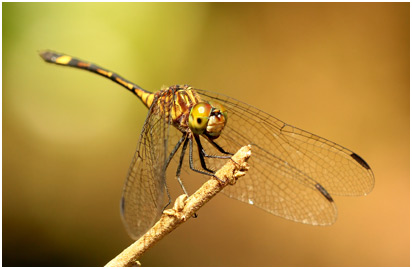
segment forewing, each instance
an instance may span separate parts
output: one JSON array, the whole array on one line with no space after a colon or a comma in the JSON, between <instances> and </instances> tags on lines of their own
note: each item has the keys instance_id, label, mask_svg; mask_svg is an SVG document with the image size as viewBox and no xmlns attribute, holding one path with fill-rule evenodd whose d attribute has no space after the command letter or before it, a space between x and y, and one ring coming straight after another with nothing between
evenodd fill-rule
<instances>
[{"instance_id":1,"label":"forewing","mask_svg":"<svg viewBox=\"0 0 412 269\"><path fill-rule=\"evenodd\" d=\"M259 207L284 218L301 222L321 225L334 223L336 216L336 208L329 193L341 195L364 195L371 191L375 182L371 169L358 155L343 147L318 136L289 125L258 109L229 97L209 92L198 90L198 94L205 100L216 100L226 107L228 114L228 122L220 137L215 141L227 151L234 153L243 145L252 144L252 156L249 162L251 167L245 178L241 178L236 185L224 189L225 193L229 196ZM217 162L209 158L210 163Z\"/></svg>"}]
</instances>

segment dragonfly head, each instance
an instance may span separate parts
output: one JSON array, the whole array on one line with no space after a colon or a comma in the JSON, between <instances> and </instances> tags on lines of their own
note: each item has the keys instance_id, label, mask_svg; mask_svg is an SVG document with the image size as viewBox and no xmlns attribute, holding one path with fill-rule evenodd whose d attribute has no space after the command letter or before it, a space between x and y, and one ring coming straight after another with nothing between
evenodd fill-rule
<instances>
[{"instance_id":1,"label":"dragonfly head","mask_svg":"<svg viewBox=\"0 0 412 269\"><path fill-rule=\"evenodd\" d=\"M208 102L200 102L193 106L190 112L188 125L192 132L199 135L205 135L211 139L215 139L219 137L222 131L226 124L227 120L227 112L224 106L219 103L214 101Z\"/></svg>"}]
</instances>

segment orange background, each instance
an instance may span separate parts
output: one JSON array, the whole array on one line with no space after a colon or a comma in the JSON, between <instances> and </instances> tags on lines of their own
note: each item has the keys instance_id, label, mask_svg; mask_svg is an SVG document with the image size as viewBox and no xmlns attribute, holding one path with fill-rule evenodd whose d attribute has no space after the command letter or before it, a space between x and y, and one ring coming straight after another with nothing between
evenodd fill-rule
<instances>
[{"instance_id":1,"label":"orange background","mask_svg":"<svg viewBox=\"0 0 412 269\"><path fill-rule=\"evenodd\" d=\"M115 71L148 90L157 90L163 85L184 84L225 94L249 103L289 123L329 139L353 150L364 158L373 169L376 179L375 189L367 197L334 197L339 210L338 221L331 227L316 227L287 221L243 203L219 195L199 211L199 218L187 222L146 253L140 261L146 266L410 266L410 158L409 3L267 3L261 4L239 3L120 3L3 3L3 265L38 266L99 266L105 264L131 243L122 225L119 212L121 190L147 110L135 97L117 85L90 73L46 64L37 55L38 50L51 49L89 60Z\"/></svg>"}]
</instances>

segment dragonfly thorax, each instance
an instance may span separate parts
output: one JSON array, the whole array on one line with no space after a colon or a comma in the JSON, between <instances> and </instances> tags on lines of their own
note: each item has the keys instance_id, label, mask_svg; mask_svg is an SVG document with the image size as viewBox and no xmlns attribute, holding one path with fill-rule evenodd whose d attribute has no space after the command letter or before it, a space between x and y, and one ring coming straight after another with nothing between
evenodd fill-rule
<instances>
[{"instance_id":1,"label":"dragonfly thorax","mask_svg":"<svg viewBox=\"0 0 412 269\"><path fill-rule=\"evenodd\" d=\"M201 135L205 135L211 139L215 139L219 137L226 124L227 120L227 113L225 108L220 103L214 102L200 102L193 106L190 112L188 124L190 129L194 134Z\"/></svg>"}]
</instances>

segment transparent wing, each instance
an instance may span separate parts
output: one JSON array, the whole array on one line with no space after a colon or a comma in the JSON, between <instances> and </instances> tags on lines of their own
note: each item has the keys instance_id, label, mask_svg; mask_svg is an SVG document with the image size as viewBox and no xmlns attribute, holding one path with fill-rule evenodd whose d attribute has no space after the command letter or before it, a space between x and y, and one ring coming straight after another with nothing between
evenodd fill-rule
<instances>
[{"instance_id":1,"label":"transparent wing","mask_svg":"<svg viewBox=\"0 0 412 269\"><path fill-rule=\"evenodd\" d=\"M141 133L140 139L125 182L121 203L121 211L124 224L128 233L133 239L137 239L147 231L159 218L165 205L164 201L165 179L165 171L164 166L167 154L167 147L165 143L170 125L167 116L165 116L164 109L169 109L162 103L157 101L156 97L149 111Z\"/></svg>"},{"instance_id":2,"label":"transparent wing","mask_svg":"<svg viewBox=\"0 0 412 269\"><path fill-rule=\"evenodd\" d=\"M231 197L256 206L276 215L299 222L322 225L332 224L336 218L336 208L329 194L346 195L365 195L372 190L374 183L374 177L370 168L363 159L351 151L337 144L305 131L287 124L272 116L258 109L229 97L201 90L196 90L203 100L216 100L225 106L228 112L228 122L220 137L214 141L227 151L234 153L243 145L252 144L252 156L249 162L251 167L245 178L240 179L237 184L224 189L224 193ZM201 144L212 154L221 155L206 141ZM209 165L218 166L218 159L208 158Z\"/></svg>"}]
</instances>

